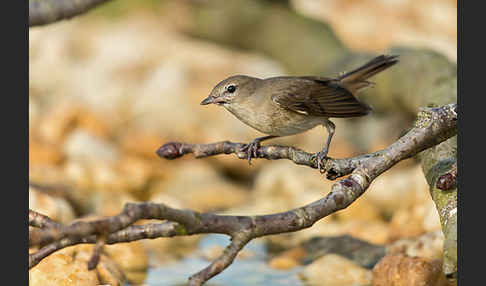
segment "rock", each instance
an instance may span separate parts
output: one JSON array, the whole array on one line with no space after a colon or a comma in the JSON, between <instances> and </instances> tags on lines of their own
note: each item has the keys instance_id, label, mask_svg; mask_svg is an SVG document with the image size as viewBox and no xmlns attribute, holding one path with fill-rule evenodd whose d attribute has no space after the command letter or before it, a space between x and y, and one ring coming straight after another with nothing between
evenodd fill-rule
<instances>
[{"instance_id":1,"label":"rock","mask_svg":"<svg viewBox=\"0 0 486 286\"><path fill-rule=\"evenodd\" d=\"M39 135L42 140L47 143L54 144L61 144L65 138L71 131L75 129L77 117L79 113L79 109L76 105L69 102L65 100L51 107L49 111L45 116L41 117L40 124L38 129Z\"/></svg>"},{"instance_id":2,"label":"rock","mask_svg":"<svg viewBox=\"0 0 486 286\"><path fill-rule=\"evenodd\" d=\"M155 153L158 148L165 143L166 143L167 139L162 136L158 134L153 132L135 131L127 131L122 136L119 143L121 147L124 151L135 155L153 159L155 158L159 159Z\"/></svg>"},{"instance_id":3,"label":"rock","mask_svg":"<svg viewBox=\"0 0 486 286\"><path fill-rule=\"evenodd\" d=\"M346 222L340 226L342 234L347 234L356 238L375 244L382 244L386 243L389 239L389 227L386 223L379 221L365 221L355 220Z\"/></svg>"},{"instance_id":4,"label":"rock","mask_svg":"<svg viewBox=\"0 0 486 286\"><path fill-rule=\"evenodd\" d=\"M342 42L353 50L381 52L389 47L398 45L427 47L447 55L449 59L455 61L457 57L457 44L456 40L457 30L456 18L457 12L457 1L443 1L437 0L427 1L420 9L414 5L414 1L397 2L368 0L357 3L353 1L327 1L321 0L317 1L293 0L292 5L298 12L325 22L332 26L334 31ZM378 19L383 15L387 16Z\"/></svg>"},{"instance_id":5,"label":"rock","mask_svg":"<svg viewBox=\"0 0 486 286\"><path fill-rule=\"evenodd\" d=\"M121 176L116 171L113 163L101 161L93 161L72 159L67 162L64 167L64 172L67 178L72 182L73 186L77 189L79 194L83 194L85 197L81 199L83 204L92 208L99 195L106 195L101 193L118 194L126 193L125 185L125 178Z\"/></svg>"},{"instance_id":6,"label":"rock","mask_svg":"<svg viewBox=\"0 0 486 286\"><path fill-rule=\"evenodd\" d=\"M94 136L107 139L110 135L110 126L108 125L110 121L103 115L94 112L86 108L85 104L76 100L71 99L71 100L64 99L52 106L49 111L44 113L40 120L39 125L36 129L40 138L44 141L51 144L61 144L69 133L76 129L80 129Z\"/></svg>"},{"instance_id":7,"label":"rock","mask_svg":"<svg viewBox=\"0 0 486 286\"><path fill-rule=\"evenodd\" d=\"M360 198L344 209L333 214L331 216L335 217L339 222L357 221L374 222L383 222L382 217L378 208L366 198Z\"/></svg>"},{"instance_id":8,"label":"rock","mask_svg":"<svg viewBox=\"0 0 486 286\"><path fill-rule=\"evenodd\" d=\"M71 183L64 173L62 166L54 165L44 165L46 164L39 165L35 164L29 166L29 181L45 185L62 185Z\"/></svg>"},{"instance_id":9,"label":"rock","mask_svg":"<svg viewBox=\"0 0 486 286\"><path fill-rule=\"evenodd\" d=\"M344 234L341 224L338 223L330 219L325 218L317 222L311 227L297 232L280 234L275 236L268 236L264 237L268 244L277 249L287 249L292 248L301 243L314 237L319 236L335 236Z\"/></svg>"},{"instance_id":10,"label":"rock","mask_svg":"<svg viewBox=\"0 0 486 286\"><path fill-rule=\"evenodd\" d=\"M162 203L170 207L175 208L182 209L183 207L183 202L182 202L178 199L170 195L166 194L162 192L159 192L150 197L149 201L155 203Z\"/></svg>"},{"instance_id":11,"label":"rock","mask_svg":"<svg viewBox=\"0 0 486 286\"><path fill-rule=\"evenodd\" d=\"M430 201L425 204L425 207L424 214L422 222L425 232L431 232L442 229L441 228L440 218L438 212L438 211L434 202Z\"/></svg>"},{"instance_id":12,"label":"rock","mask_svg":"<svg viewBox=\"0 0 486 286\"><path fill-rule=\"evenodd\" d=\"M107 140L111 137L113 128L113 123L110 119L108 114L102 114L93 112L95 111L90 110L83 106L79 111L76 123L77 123L76 127L85 131L93 136Z\"/></svg>"},{"instance_id":13,"label":"rock","mask_svg":"<svg viewBox=\"0 0 486 286\"><path fill-rule=\"evenodd\" d=\"M77 285L82 286L97 286L101 283L98 279L96 271L88 271L87 266L85 261L75 260L73 256L60 253L54 253L44 259L36 266L29 270L29 285L42 286L44 285L49 286L53 285L60 286L73 286Z\"/></svg>"},{"instance_id":14,"label":"rock","mask_svg":"<svg viewBox=\"0 0 486 286\"><path fill-rule=\"evenodd\" d=\"M247 200L248 192L245 188L236 186L232 184L223 181L217 182L211 182L213 183L202 184L199 186L176 197L183 202L186 207L199 211L204 212L215 210L220 210L230 208L242 204ZM182 189L173 188L170 193L174 194L173 192L181 191Z\"/></svg>"},{"instance_id":15,"label":"rock","mask_svg":"<svg viewBox=\"0 0 486 286\"><path fill-rule=\"evenodd\" d=\"M160 266L165 266L170 263L178 260L182 257L188 256L192 254L196 251L198 244L202 236L180 236L182 237L163 238L165 237L154 239L146 239L141 241L144 247L150 255L150 262L151 266L155 267ZM160 223L160 221L156 222L155 221L152 223Z\"/></svg>"},{"instance_id":16,"label":"rock","mask_svg":"<svg viewBox=\"0 0 486 286\"><path fill-rule=\"evenodd\" d=\"M63 179L67 181L66 183L72 190L72 196L75 201L77 206L79 206L81 213L90 213L94 212L99 194L103 189L97 188L94 184L94 182L90 163L73 160L69 160L62 167Z\"/></svg>"},{"instance_id":17,"label":"rock","mask_svg":"<svg viewBox=\"0 0 486 286\"><path fill-rule=\"evenodd\" d=\"M282 270L286 270L294 268L298 266L299 266L299 262L292 258L287 256L278 256L274 258L273 258L268 262L270 267L276 269Z\"/></svg>"},{"instance_id":18,"label":"rock","mask_svg":"<svg viewBox=\"0 0 486 286\"><path fill-rule=\"evenodd\" d=\"M255 179L255 185L253 195L254 200L262 205L257 211L265 213L286 211L290 209L308 204L325 196L330 190L333 182L323 179L318 171L306 167L296 166L290 162L284 160L280 161L275 161L270 164L263 167Z\"/></svg>"},{"instance_id":19,"label":"rock","mask_svg":"<svg viewBox=\"0 0 486 286\"><path fill-rule=\"evenodd\" d=\"M63 155L55 145L43 144L37 140L33 140L29 137L29 166L36 165L59 165L64 159Z\"/></svg>"},{"instance_id":20,"label":"rock","mask_svg":"<svg viewBox=\"0 0 486 286\"><path fill-rule=\"evenodd\" d=\"M126 203L130 203L139 202L133 196L127 193L113 193L100 190L93 192L92 196L90 199L90 204L91 212L97 215L102 216L111 216L119 214L123 209Z\"/></svg>"},{"instance_id":21,"label":"rock","mask_svg":"<svg viewBox=\"0 0 486 286\"><path fill-rule=\"evenodd\" d=\"M261 167L272 162L266 160L256 159L252 159L252 166L249 165L247 160L237 158L236 155L232 154L233 155L217 156L210 157L206 159L212 166L221 173L225 174L233 179L238 180L243 182L247 182L252 181L254 177L261 169ZM214 137L212 138L208 138L207 141L214 141ZM243 139L239 141L244 142Z\"/></svg>"},{"instance_id":22,"label":"rock","mask_svg":"<svg viewBox=\"0 0 486 286\"><path fill-rule=\"evenodd\" d=\"M62 172L65 178L67 178L74 187L78 189L93 189L93 181L91 173L89 164L76 160L69 160L63 165Z\"/></svg>"},{"instance_id":23,"label":"rock","mask_svg":"<svg viewBox=\"0 0 486 286\"><path fill-rule=\"evenodd\" d=\"M40 115L40 108L39 103L35 96L31 96L36 92L30 88L29 89L29 111L28 109L29 115L29 133L35 128L37 127Z\"/></svg>"},{"instance_id":24,"label":"rock","mask_svg":"<svg viewBox=\"0 0 486 286\"><path fill-rule=\"evenodd\" d=\"M116 146L107 141L93 135L81 129L77 129L70 134L65 143L63 148L66 155L68 156L69 160L92 161L112 162L119 158L119 153Z\"/></svg>"},{"instance_id":25,"label":"rock","mask_svg":"<svg viewBox=\"0 0 486 286\"><path fill-rule=\"evenodd\" d=\"M135 284L142 284L144 280L148 266L148 256L146 251L141 241L134 241L127 243L122 243L110 245L106 245L104 251L122 270L125 274L129 282Z\"/></svg>"},{"instance_id":26,"label":"rock","mask_svg":"<svg viewBox=\"0 0 486 286\"><path fill-rule=\"evenodd\" d=\"M104 192L111 194L127 194L138 200L146 200L149 196L148 189L148 185L155 172L152 170L153 164L150 163L136 157L123 156L123 157L112 162L73 159L68 161L64 166L64 173L74 187L86 195L92 196L99 192ZM83 199L92 201L90 197Z\"/></svg>"},{"instance_id":27,"label":"rock","mask_svg":"<svg viewBox=\"0 0 486 286\"><path fill-rule=\"evenodd\" d=\"M402 253L408 256L413 257L419 257L430 260L438 260L442 259L444 242L444 236L441 230L436 231L427 233L421 236L416 238L402 239L396 241L387 247L387 253Z\"/></svg>"},{"instance_id":28,"label":"rock","mask_svg":"<svg viewBox=\"0 0 486 286\"><path fill-rule=\"evenodd\" d=\"M346 235L341 236L323 237L314 237L309 240L302 243L301 247L305 249L306 255L302 259L302 263L308 263L328 254L337 254L352 261L363 268L372 269L375 264L383 257L385 256L385 246L371 244L365 241Z\"/></svg>"},{"instance_id":29,"label":"rock","mask_svg":"<svg viewBox=\"0 0 486 286\"><path fill-rule=\"evenodd\" d=\"M412 237L420 235L424 233L441 229L440 220L434 202L431 200L421 204L419 204L412 207L399 208L393 215L389 225L389 229L390 233L389 240L394 241L401 238Z\"/></svg>"},{"instance_id":30,"label":"rock","mask_svg":"<svg viewBox=\"0 0 486 286\"><path fill-rule=\"evenodd\" d=\"M335 254L329 254L320 258L304 268L299 274L301 279L308 285L344 286L347 285L369 285L371 281L372 277L371 271L360 267L351 261L345 258Z\"/></svg>"},{"instance_id":31,"label":"rock","mask_svg":"<svg viewBox=\"0 0 486 286\"><path fill-rule=\"evenodd\" d=\"M29 270L29 285L67 285L76 285L97 286L101 284L107 284L113 286L123 286L126 280L122 271L110 258L103 254L100 256L100 260L95 270L88 271L87 264L92 254L93 245L77 245L62 249L52 254L45 258L36 266Z\"/></svg>"},{"instance_id":32,"label":"rock","mask_svg":"<svg viewBox=\"0 0 486 286\"><path fill-rule=\"evenodd\" d=\"M184 204L184 208L188 208L202 212L216 210L226 209L240 205L248 199L249 190L245 188L229 182L224 179L206 163L202 161L194 161L189 164L183 164L179 165L173 176L166 182L159 186L159 192L164 192L170 196L177 199ZM187 179L190 174L191 180Z\"/></svg>"},{"instance_id":33,"label":"rock","mask_svg":"<svg viewBox=\"0 0 486 286\"><path fill-rule=\"evenodd\" d=\"M127 280L130 281L130 276L126 279L125 275L120 268L115 262L111 260L106 258L103 254L100 258L100 262L96 269L101 285L119 286L123 286L127 284L123 283Z\"/></svg>"},{"instance_id":34,"label":"rock","mask_svg":"<svg viewBox=\"0 0 486 286\"><path fill-rule=\"evenodd\" d=\"M306 250L302 247L297 247L290 249L283 252L277 256L273 258L268 262L269 266L275 269L284 270L292 269L293 268L300 265L300 261L306 256Z\"/></svg>"},{"instance_id":35,"label":"rock","mask_svg":"<svg viewBox=\"0 0 486 286\"><path fill-rule=\"evenodd\" d=\"M51 196L38 190L34 187L29 187L29 208L44 215L45 215L54 220L61 223L69 223L75 218L74 211L72 207L64 198Z\"/></svg>"},{"instance_id":36,"label":"rock","mask_svg":"<svg viewBox=\"0 0 486 286\"><path fill-rule=\"evenodd\" d=\"M409 127L412 123L405 120L397 113L385 114L380 114L374 113L370 116L366 116L357 118L342 119L342 124L344 128L339 129L343 134L344 140L352 144L352 150L359 154L372 153L387 147L399 138L403 129ZM367 99L360 96L361 100L370 104ZM349 157L350 155L345 156Z\"/></svg>"},{"instance_id":37,"label":"rock","mask_svg":"<svg viewBox=\"0 0 486 286\"><path fill-rule=\"evenodd\" d=\"M161 62L148 74L146 79L136 94L130 95L133 99L130 108L130 114L135 120L133 124L140 130L155 130L161 134L166 134L170 137L182 133L190 136L191 132L197 124L197 114L194 110L197 106L188 104L188 98L181 95L186 93L186 87L189 86L188 69L179 60L174 59Z\"/></svg>"},{"instance_id":38,"label":"rock","mask_svg":"<svg viewBox=\"0 0 486 286\"><path fill-rule=\"evenodd\" d=\"M372 284L375 286L427 286L443 286L447 285L447 281L442 272L441 261L437 260L430 261L417 257L412 257L402 254L389 254L382 259L373 269L373 275Z\"/></svg>"},{"instance_id":39,"label":"rock","mask_svg":"<svg viewBox=\"0 0 486 286\"><path fill-rule=\"evenodd\" d=\"M106 284L118 286L123 286L127 279L123 270L116 262L107 255L105 249L104 249L100 257L100 260L95 270L98 274L98 278L102 284ZM61 250L71 254L76 260L83 261L86 266L91 258L93 252L94 244L81 244L72 247ZM84 219L86 220L94 219L98 217L92 217L89 218Z\"/></svg>"},{"instance_id":40,"label":"rock","mask_svg":"<svg viewBox=\"0 0 486 286\"><path fill-rule=\"evenodd\" d=\"M427 202L432 202L429 192L429 188L421 168L419 164L409 168L393 168L377 178L373 182L369 188L359 200L365 199L369 202L374 205L386 216L391 217L398 209L403 208L412 207L423 204Z\"/></svg>"},{"instance_id":41,"label":"rock","mask_svg":"<svg viewBox=\"0 0 486 286\"><path fill-rule=\"evenodd\" d=\"M148 185L154 177L157 171L153 170L159 166L153 164L147 160L136 156L130 156L125 155L120 158L114 165L115 171L119 177L125 179L119 181L123 181L124 185L119 187L124 190L125 190L137 198L143 200L148 198L150 194L148 192Z\"/></svg>"}]
</instances>

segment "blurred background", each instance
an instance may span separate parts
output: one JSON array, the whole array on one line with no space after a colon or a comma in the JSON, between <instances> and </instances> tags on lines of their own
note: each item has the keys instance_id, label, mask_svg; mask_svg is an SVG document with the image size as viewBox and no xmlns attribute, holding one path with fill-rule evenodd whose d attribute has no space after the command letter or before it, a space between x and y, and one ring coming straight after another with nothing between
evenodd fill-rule
<instances>
[{"instance_id":1,"label":"blurred background","mask_svg":"<svg viewBox=\"0 0 486 286\"><path fill-rule=\"evenodd\" d=\"M335 119L336 131L329 153L329 157L342 158L379 150L398 139L411 125L419 107L454 102L456 97L457 0L299 0L281 1L259 0L183 0L145 0L139 1L113 0L71 20L29 29L29 207L64 223L79 219L114 215L120 212L126 202L148 201L161 202L177 208L188 208L203 212L250 215L285 211L309 203L326 195L333 183L313 169L296 165L288 161L252 160L252 166L232 155L196 159L191 155L171 161L158 158L155 152L165 142L209 143L224 140L247 142L262 135L239 121L221 107L198 105L218 82L231 75L244 74L263 78L281 75L312 75L333 76L358 66L378 54L399 54L401 62L373 79L377 86L362 93L361 99L374 107L370 116L350 119ZM210 281L207 285L371 285L374 264L388 251L404 241L433 268L441 263L443 237L440 221L418 161L410 159L399 164L378 178L363 196L351 206L316 223L312 228L295 233L267 237L253 241L227 270ZM106 247L106 256L98 268L98 283L110 281L112 285L177 285L186 281L187 277L206 266L229 241L215 234L140 241ZM327 136L325 128L317 127L309 132L264 143L290 145L312 152L320 151ZM358 258L339 246L343 239L349 239L366 251ZM49 256L30 272L31 283L52 267ZM62 251L72 259L74 253L89 252L90 246L76 246ZM333 250L318 245L335 245Z\"/></svg>"}]
</instances>

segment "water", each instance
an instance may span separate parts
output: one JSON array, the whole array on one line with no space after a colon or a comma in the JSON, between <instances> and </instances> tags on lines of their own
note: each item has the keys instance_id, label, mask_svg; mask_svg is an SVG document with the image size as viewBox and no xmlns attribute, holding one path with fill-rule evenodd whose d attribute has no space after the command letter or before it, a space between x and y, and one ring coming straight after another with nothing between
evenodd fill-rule
<instances>
[{"instance_id":1,"label":"water","mask_svg":"<svg viewBox=\"0 0 486 286\"><path fill-rule=\"evenodd\" d=\"M293 285L297 286L304 285L297 275L301 268L297 267L290 270L277 270L269 267L265 261L267 251L262 241L257 239L250 242L244 249L252 251L252 256L245 258L236 258L234 262L226 269L221 273L209 280L205 285L232 286L265 285L272 286ZM144 285L152 286L173 286L186 285L188 277L208 266L212 262L202 258L193 256L171 264L161 267L152 268L148 270L147 278ZM229 242L229 238L223 235L211 234L202 239L198 246L199 250L209 248L215 246L227 246Z\"/></svg>"}]
</instances>

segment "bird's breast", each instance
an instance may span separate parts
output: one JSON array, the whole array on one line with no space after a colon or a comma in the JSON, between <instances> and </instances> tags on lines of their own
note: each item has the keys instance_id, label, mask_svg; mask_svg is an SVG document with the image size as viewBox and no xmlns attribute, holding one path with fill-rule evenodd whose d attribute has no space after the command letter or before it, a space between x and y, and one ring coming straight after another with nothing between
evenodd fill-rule
<instances>
[{"instance_id":1,"label":"bird's breast","mask_svg":"<svg viewBox=\"0 0 486 286\"><path fill-rule=\"evenodd\" d=\"M328 118L310 116L283 109L269 102L261 102L252 106L248 104L232 104L224 107L242 122L265 134L277 136L284 136L297 134L308 130L316 126L325 122Z\"/></svg>"}]
</instances>

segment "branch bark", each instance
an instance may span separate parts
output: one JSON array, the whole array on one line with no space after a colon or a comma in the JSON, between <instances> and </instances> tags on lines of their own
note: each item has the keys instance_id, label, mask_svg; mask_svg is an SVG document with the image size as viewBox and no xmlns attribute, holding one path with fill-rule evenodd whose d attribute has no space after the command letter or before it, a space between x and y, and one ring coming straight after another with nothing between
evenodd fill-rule
<instances>
[{"instance_id":1,"label":"branch bark","mask_svg":"<svg viewBox=\"0 0 486 286\"><path fill-rule=\"evenodd\" d=\"M444 244L444 253L443 272L447 275L453 277L457 275L457 181L457 136L446 141L431 148L421 153L419 157L422 164L422 169L429 186L430 194L436 205L445 239Z\"/></svg>"},{"instance_id":2,"label":"branch bark","mask_svg":"<svg viewBox=\"0 0 486 286\"><path fill-rule=\"evenodd\" d=\"M331 179L350 174L349 176L333 184L331 191L327 196L308 205L285 212L267 215L247 216L232 216L175 209L163 204L149 203L129 203L119 215L88 222L76 222L67 226L63 225L42 229L34 228L29 231L29 245L42 247L37 251L29 256L29 268L33 267L52 252L65 247L81 243L98 243L100 236L107 235L106 244L138 240L138 239L210 233L228 234L232 239L230 244L220 256L204 269L190 277L188 285L201 285L222 271L231 264L240 250L253 238L274 234L296 231L310 227L319 220L348 206L364 193L374 179L400 161L411 157L450 138L456 134L457 104L449 104L438 108L430 108L420 111L414 126L409 132L387 148L371 154L345 159L328 159L326 163L327 171L332 173ZM247 159L240 151L242 143L225 142L199 145L195 144L167 143L158 150L159 155L168 159L173 159L192 152L199 158L220 154L234 153L241 159ZM258 149L258 158L275 159L289 159L296 163L316 168L318 164L310 159L311 154L295 148L283 146L263 146ZM166 220L166 223L137 226L132 224L141 219L153 219Z\"/></svg>"},{"instance_id":3,"label":"branch bark","mask_svg":"<svg viewBox=\"0 0 486 286\"><path fill-rule=\"evenodd\" d=\"M29 0L29 27L44 25L66 19L68 19L86 12L109 0Z\"/></svg>"}]
</instances>

